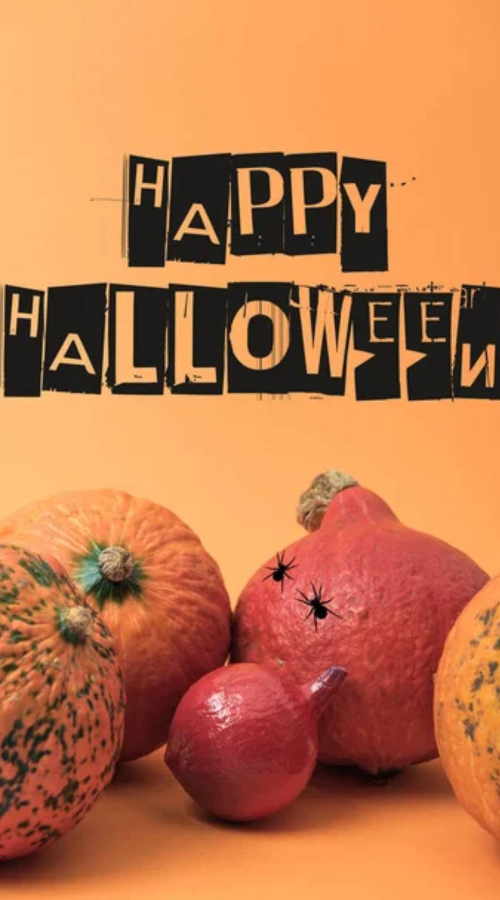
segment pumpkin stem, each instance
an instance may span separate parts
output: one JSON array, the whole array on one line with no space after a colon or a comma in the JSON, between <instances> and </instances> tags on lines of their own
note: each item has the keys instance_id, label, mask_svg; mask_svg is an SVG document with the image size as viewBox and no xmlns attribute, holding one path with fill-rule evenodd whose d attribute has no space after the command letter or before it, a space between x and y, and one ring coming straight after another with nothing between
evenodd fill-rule
<instances>
[{"instance_id":1,"label":"pumpkin stem","mask_svg":"<svg viewBox=\"0 0 500 900\"><path fill-rule=\"evenodd\" d=\"M309 532L317 530L321 525L326 509L337 493L351 486L355 486L359 483L350 476L332 469L316 477L308 488L300 497L297 512L297 521Z\"/></svg>"},{"instance_id":2,"label":"pumpkin stem","mask_svg":"<svg viewBox=\"0 0 500 900\"><path fill-rule=\"evenodd\" d=\"M86 553L75 558L74 578L84 595L91 595L101 611L108 601L122 605L128 598L133 597L140 599L142 595L142 583L147 577L139 561L127 550L120 546L106 546L92 541Z\"/></svg>"},{"instance_id":3,"label":"pumpkin stem","mask_svg":"<svg viewBox=\"0 0 500 900\"><path fill-rule=\"evenodd\" d=\"M92 613L88 607L81 605L70 607L68 608L58 607L57 612L57 623L61 635L68 643L72 643L76 645L85 643L91 632L92 628Z\"/></svg>"},{"instance_id":4,"label":"pumpkin stem","mask_svg":"<svg viewBox=\"0 0 500 900\"><path fill-rule=\"evenodd\" d=\"M326 709L334 691L342 682L347 675L347 671L344 667L338 666L332 666L310 682L302 686L302 692L311 704L316 718L320 717Z\"/></svg>"},{"instance_id":5,"label":"pumpkin stem","mask_svg":"<svg viewBox=\"0 0 500 900\"><path fill-rule=\"evenodd\" d=\"M101 551L98 560L99 569L103 576L110 581L116 583L122 582L130 577L134 569L134 560L132 554L123 547L115 546L110 546Z\"/></svg>"}]
</instances>

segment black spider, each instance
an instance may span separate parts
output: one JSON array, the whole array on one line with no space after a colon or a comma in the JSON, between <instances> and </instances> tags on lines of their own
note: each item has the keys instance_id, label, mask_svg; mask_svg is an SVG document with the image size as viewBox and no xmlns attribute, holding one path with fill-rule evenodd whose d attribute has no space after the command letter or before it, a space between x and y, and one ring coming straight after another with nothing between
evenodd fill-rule
<instances>
[{"instance_id":1,"label":"black spider","mask_svg":"<svg viewBox=\"0 0 500 900\"><path fill-rule=\"evenodd\" d=\"M298 566L293 564L296 558L295 555L289 562L285 562L284 558L285 550L281 553L276 553L277 562L277 566L273 567L268 566L264 567L270 571L270 574L263 579L264 581L270 578L277 582L281 582L281 594L283 591L283 587L285 579L293 580L292 576L287 573Z\"/></svg>"},{"instance_id":2,"label":"black spider","mask_svg":"<svg viewBox=\"0 0 500 900\"><path fill-rule=\"evenodd\" d=\"M311 608L304 621L308 619L312 615L314 615L314 623L315 629L317 632L317 619L326 619L328 613L340 619L342 618L339 614L326 608L327 604L331 603L333 598L326 600L322 599L323 586L320 584L319 591L315 588L314 584L310 581L313 594L312 598L307 597L303 592L298 589L298 593L301 594L302 599L297 598L297 602L301 602Z\"/></svg>"}]
</instances>

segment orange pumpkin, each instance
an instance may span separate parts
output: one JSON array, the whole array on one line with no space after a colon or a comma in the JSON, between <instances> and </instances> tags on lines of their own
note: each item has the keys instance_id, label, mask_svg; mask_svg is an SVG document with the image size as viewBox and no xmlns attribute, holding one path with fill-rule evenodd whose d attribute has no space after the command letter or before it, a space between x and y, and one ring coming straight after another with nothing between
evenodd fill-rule
<instances>
[{"instance_id":1,"label":"orange pumpkin","mask_svg":"<svg viewBox=\"0 0 500 900\"><path fill-rule=\"evenodd\" d=\"M17 547L0 545L0 859L22 856L50 843L76 825L89 810L112 777L121 748L125 704L122 678L111 634L95 611L79 596L67 577L53 570L47 560Z\"/></svg>"},{"instance_id":2,"label":"orange pumpkin","mask_svg":"<svg viewBox=\"0 0 500 900\"><path fill-rule=\"evenodd\" d=\"M459 802L478 823L500 840L500 577L495 577L480 590L459 616L447 639L436 677L434 706L436 738L442 762Z\"/></svg>"},{"instance_id":3,"label":"orange pumpkin","mask_svg":"<svg viewBox=\"0 0 500 900\"><path fill-rule=\"evenodd\" d=\"M135 498L124 492L109 489L63 493L20 510L0 525L0 539L8 539L43 554L55 556L103 618L115 638L125 679L127 701L122 759L138 758L165 744L171 719L179 700L190 685L207 672L222 665L227 657L230 637L230 604L219 569L190 528L166 508L149 501Z\"/></svg>"}]
</instances>

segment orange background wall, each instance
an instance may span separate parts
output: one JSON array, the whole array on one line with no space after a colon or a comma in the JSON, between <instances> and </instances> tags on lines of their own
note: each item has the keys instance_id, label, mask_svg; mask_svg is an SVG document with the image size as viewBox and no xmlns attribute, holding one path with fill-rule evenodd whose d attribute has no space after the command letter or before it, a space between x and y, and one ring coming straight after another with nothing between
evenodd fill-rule
<instances>
[{"instance_id":1,"label":"orange background wall","mask_svg":"<svg viewBox=\"0 0 500 900\"><path fill-rule=\"evenodd\" d=\"M30 286L110 280L160 285L172 282L223 284L229 279L292 279L307 283L343 284L337 256L232 259L226 268L170 263L165 270L129 270L121 255L121 203L91 202L91 197L121 197L123 153L170 158L174 155L217 152L326 150L387 160L389 179L397 183L415 176L416 181L389 191L391 283L452 285L464 281L498 283L497 210L500 192L496 171L498 128L492 110L496 103L496 42L500 17L493 2L382 2L232 3L221 0L187 0L181 4L129 0L79 3L22 1L4 5L0 81L3 130L0 176L2 281ZM405 521L430 530L468 551L490 571L500 570L500 478L498 472L499 410L494 401L359 402L346 398L199 397L92 397L57 394L33 400L1 399L3 479L0 512L60 489L115 485L170 505L196 529L220 562L233 597L257 564L298 532L294 520L295 499L311 478L326 467L343 468L386 497ZM360 276L358 283L377 283L372 276Z\"/></svg>"},{"instance_id":2,"label":"orange background wall","mask_svg":"<svg viewBox=\"0 0 500 900\"><path fill-rule=\"evenodd\" d=\"M91 197L121 197L123 155L128 152L165 159L184 154L278 150L293 152L326 150L388 161L390 182L415 181L389 190L391 283L452 285L465 281L498 284L498 44L500 13L495 0L424 0L401 3L394 0L233 1L229 0L88 0L84 3L55 0L3 0L0 63L1 152L0 181L0 280L30 286L98 281L162 285L168 282L222 284L231 279L281 279L342 285L337 257L233 258L226 268L169 263L165 270L129 270L121 256L121 204L91 201ZM327 467L339 467L384 496L403 520L458 545L492 573L500 570L500 405L489 401L360 403L348 398L171 397L47 395L37 400L0 399L0 514L58 489L117 486L169 505L195 529L220 563L233 599L256 565L299 534L294 519L295 502L312 477ZM307 850L313 871L321 864L311 844ZM362 867L364 850L360 846L355 862ZM188 896L207 896L205 885Z\"/></svg>"}]
</instances>

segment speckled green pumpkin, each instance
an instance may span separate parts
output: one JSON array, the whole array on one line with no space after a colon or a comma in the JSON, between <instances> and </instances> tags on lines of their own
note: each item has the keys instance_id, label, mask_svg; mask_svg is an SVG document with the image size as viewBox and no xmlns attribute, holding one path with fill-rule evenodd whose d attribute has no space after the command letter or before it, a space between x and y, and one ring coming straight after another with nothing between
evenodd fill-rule
<instances>
[{"instance_id":1,"label":"speckled green pumpkin","mask_svg":"<svg viewBox=\"0 0 500 900\"><path fill-rule=\"evenodd\" d=\"M110 632L95 611L88 606L65 576L55 572L45 560L23 549L0 544L0 860L25 855L51 842L68 831L83 818L112 777L123 739L124 707L123 681Z\"/></svg>"}]
</instances>

